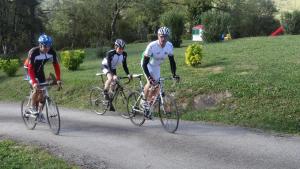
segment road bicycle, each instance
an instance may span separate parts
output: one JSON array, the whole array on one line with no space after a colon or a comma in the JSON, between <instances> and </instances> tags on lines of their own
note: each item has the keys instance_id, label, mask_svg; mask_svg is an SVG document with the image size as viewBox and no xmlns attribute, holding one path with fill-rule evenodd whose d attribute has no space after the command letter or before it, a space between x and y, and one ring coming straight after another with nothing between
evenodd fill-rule
<instances>
[{"instance_id":1,"label":"road bicycle","mask_svg":"<svg viewBox=\"0 0 300 169\"><path fill-rule=\"evenodd\" d=\"M178 82L178 80L171 77L163 78L164 77L159 78L157 85L151 87L158 91L152 98L148 99L150 106L149 110L145 110L142 102L141 101L144 96L143 86L142 79L141 79L143 75L138 76L140 82L140 86L139 90L130 93L127 102L127 106L129 117L132 123L137 126L142 126L146 120L150 119L145 116L146 111L151 114L147 117L158 117L160 120L162 125L167 132L174 133L177 129L179 124L180 114L179 114L174 94L167 94L164 90L164 80L173 80L174 82Z\"/></svg>"},{"instance_id":2,"label":"road bicycle","mask_svg":"<svg viewBox=\"0 0 300 169\"><path fill-rule=\"evenodd\" d=\"M118 77L118 80L115 81L115 85L111 88L115 88L114 89L109 91L108 94L109 98L105 99L104 91L102 87L93 87L90 92L90 97L89 101L92 111L99 115L103 115L104 114L108 111L117 111L121 112L121 116L125 118L129 118L128 115L126 106L127 104L127 99L126 94L125 94L123 85L121 84L121 80L123 79L127 79L129 80L123 84L128 84L130 81L129 77L125 76L123 77ZM96 76L100 76L101 78L102 83L104 86L104 78L106 74L102 73L97 73Z\"/></svg>"},{"instance_id":3,"label":"road bicycle","mask_svg":"<svg viewBox=\"0 0 300 169\"><path fill-rule=\"evenodd\" d=\"M61 123L61 121L58 107L54 100L49 96L48 91L49 87L57 84L54 83L49 81L48 82L42 83L39 84L39 90L38 88L36 92L42 92L43 96L43 101L39 103L37 107L34 108L39 112L35 113L33 110L32 105L32 97L35 91L31 87L30 94L23 99L21 103L21 115L24 122L27 128L31 130L35 129L36 125L39 123L48 123L49 126L53 134L58 135L60 131ZM45 112L42 111L45 110Z\"/></svg>"}]
</instances>

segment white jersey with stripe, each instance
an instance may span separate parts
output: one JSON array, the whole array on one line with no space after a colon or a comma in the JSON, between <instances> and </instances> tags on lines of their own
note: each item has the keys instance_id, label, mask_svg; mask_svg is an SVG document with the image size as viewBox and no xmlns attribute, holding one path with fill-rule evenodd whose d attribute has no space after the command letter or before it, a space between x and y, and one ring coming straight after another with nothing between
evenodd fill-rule
<instances>
[{"instance_id":1,"label":"white jersey with stripe","mask_svg":"<svg viewBox=\"0 0 300 169\"><path fill-rule=\"evenodd\" d=\"M150 57L150 60L148 64L147 65L148 70L152 78L154 78L154 80L158 81L160 77L160 66L168 56L173 56L173 47L172 43L168 41L164 47L162 48L160 45L158 40L151 42L143 53L141 63L142 68L143 66L144 56L146 56Z\"/></svg>"},{"instance_id":2,"label":"white jersey with stripe","mask_svg":"<svg viewBox=\"0 0 300 169\"><path fill-rule=\"evenodd\" d=\"M150 61L149 62L150 66L160 66L164 61L167 57L168 56L173 55L173 47L172 43L168 41L164 47L162 48L160 45L158 40L154 41L149 44L144 52L144 56L146 56L150 57Z\"/></svg>"}]
</instances>

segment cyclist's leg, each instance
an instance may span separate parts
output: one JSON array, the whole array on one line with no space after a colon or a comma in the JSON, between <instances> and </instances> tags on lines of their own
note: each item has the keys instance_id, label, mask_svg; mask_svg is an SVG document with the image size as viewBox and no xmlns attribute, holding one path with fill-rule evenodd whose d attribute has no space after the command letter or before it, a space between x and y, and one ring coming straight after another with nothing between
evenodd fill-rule
<instances>
[{"instance_id":1,"label":"cyclist's leg","mask_svg":"<svg viewBox=\"0 0 300 169\"><path fill-rule=\"evenodd\" d=\"M147 65L150 74L153 79L154 77L154 79L157 83L160 77L160 66L150 66L148 63L148 67ZM145 99L149 98L150 91L148 90L150 89L151 85L146 75L144 74L147 80L147 82L145 86L144 87L144 93Z\"/></svg>"},{"instance_id":2,"label":"cyclist's leg","mask_svg":"<svg viewBox=\"0 0 300 169\"><path fill-rule=\"evenodd\" d=\"M110 91L115 91L116 87L116 82L118 79L117 80L116 70L114 70L113 73L112 82L111 80L110 87Z\"/></svg>"},{"instance_id":3,"label":"cyclist's leg","mask_svg":"<svg viewBox=\"0 0 300 169\"><path fill-rule=\"evenodd\" d=\"M105 75L107 76L107 80L105 81L104 90L103 90L106 101L107 100L109 99L108 93L110 86L110 85L112 82L113 78L113 74L109 72Z\"/></svg>"},{"instance_id":4,"label":"cyclist's leg","mask_svg":"<svg viewBox=\"0 0 300 169\"><path fill-rule=\"evenodd\" d=\"M108 91L113 78L113 77L112 73L109 72L105 75L107 76L107 80L105 81L104 90Z\"/></svg>"}]
</instances>

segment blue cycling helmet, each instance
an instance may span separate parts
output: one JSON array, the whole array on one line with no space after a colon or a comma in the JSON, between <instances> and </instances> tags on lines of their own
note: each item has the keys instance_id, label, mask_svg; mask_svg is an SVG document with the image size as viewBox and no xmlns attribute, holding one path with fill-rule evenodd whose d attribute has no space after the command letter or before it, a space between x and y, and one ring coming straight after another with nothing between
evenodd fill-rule
<instances>
[{"instance_id":1,"label":"blue cycling helmet","mask_svg":"<svg viewBox=\"0 0 300 169\"><path fill-rule=\"evenodd\" d=\"M44 34L40 35L40 37L38 39L38 41L39 43L48 47L52 46L52 42L53 42L51 37L45 34Z\"/></svg>"}]
</instances>

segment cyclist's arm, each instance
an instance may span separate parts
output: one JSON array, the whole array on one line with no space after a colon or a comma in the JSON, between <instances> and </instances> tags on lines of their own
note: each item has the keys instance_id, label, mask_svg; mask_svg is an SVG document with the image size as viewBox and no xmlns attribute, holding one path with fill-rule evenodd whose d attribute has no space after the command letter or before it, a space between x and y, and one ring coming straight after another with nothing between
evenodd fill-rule
<instances>
[{"instance_id":1,"label":"cyclist's arm","mask_svg":"<svg viewBox=\"0 0 300 169\"><path fill-rule=\"evenodd\" d=\"M128 76L129 74L129 70L127 64L127 54L125 51L123 54L124 58L122 63L124 71L125 71Z\"/></svg>"},{"instance_id":2,"label":"cyclist's arm","mask_svg":"<svg viewBox=\"0 0 300 169\"><path fill-rule=\"evenodd\" d=\"M35 60L33 53L33 49L31 49L28 54L28 61L29 59L28 66L28 73L30 78L32 82L32 85L37 84L37 80L36 80L34 67L33 62L34 64L34 58Z\"/></svg>"},{"instance_id":3,"label":"cyclist's arm","mask_svg":"<svg viewBox=\"0 0 300 169\"><path fill-rule=\"evenodd\" d=\"M60 65L59 65L57 57L56 52L52 51L54 52L53 59L53 65L55 72L56 76L56 80L59 81L61 80L60 74L61 75L60 69Z\"/></svg>"},{"instance_id":4,"label":"cyclist's arm","mask_svg":"<svg viewBox=\"0 0 300 169\"><path fill-rule=\"evenodd\" d=\"M112 67L112 61L114 54L112 52L108 52L106 57L109 70L109 72L113 74Z\"/></svg>"},{"instance_id":5,"label":"cyclist's arm","mask_svg":"<svg viewBox=\"0 0 300 169\"><path fill-rule=\"evenodd\" d=\"M168 55L168 56L170 63L171 71L173 76L176 76L176 63L174 57L174 55Z\"/></svg>"},{"instance_id":6,"label":"cyclist's arm","mask_svg":"<svg viewBox=\"0 0 300 169\"><path fill-rule=\"evenodd\" d=\"M143 63L142 66L143 70L147 77L148 78L151 76L147 66L150 60L150 57L144 55Z\"/></svg>"}]
</instances>

